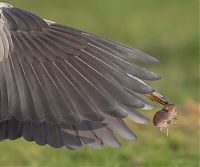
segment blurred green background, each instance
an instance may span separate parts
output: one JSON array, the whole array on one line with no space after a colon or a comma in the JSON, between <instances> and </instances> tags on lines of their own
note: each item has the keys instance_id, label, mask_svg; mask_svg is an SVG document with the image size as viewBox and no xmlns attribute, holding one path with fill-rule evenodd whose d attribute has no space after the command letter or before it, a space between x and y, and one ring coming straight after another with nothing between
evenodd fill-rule
<instances>
[{"instance_id":1,"label":"blurred green background","mask_svg":"<svg viewBox=\"0 0 200 167\"><path fill-rule=\"evenodd\" d=\"M169 137L166 136L166 130L158 133L155 126L152 123L152 118L155 112L161 108L161 105L157 105L157 109L153 111L140 111L151 119L150 123L146 125L139 125L126 120L129 125L139 138L136 142L126 141L120 137L118 137L122 144L121 148L115 149L105 146L100 150L93 150L84 146L81 151L70 151L64 147L60 149L54 149L48 146L41 147L36 145L34 142L30 143L22 139L14 141L4 141L0 143L0 166L117 166L184 166L199 166L199 110L200 106L199 101L199 24L199 5L197 0L4 0L5 3L9 3L16 7L24 9L38 15L43 18L74 27L114 41L128 45L155 57L162 62L157 65L141 65L162 76L162 79L156 82L147 82L172 103L176 104L179 114L177 117L178 126L174 127L169 127Z\"/></svg>"}]
</instances>

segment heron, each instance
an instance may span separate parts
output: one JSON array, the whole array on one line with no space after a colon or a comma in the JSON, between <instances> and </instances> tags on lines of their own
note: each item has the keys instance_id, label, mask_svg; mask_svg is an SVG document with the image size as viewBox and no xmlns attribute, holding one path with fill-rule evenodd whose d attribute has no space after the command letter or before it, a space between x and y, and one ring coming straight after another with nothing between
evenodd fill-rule
<instances>
[{"instance_id":1,"label":"heron","mask_svg":"<svg viewBox=\"0 0 200 167\"><path fill-rule=\"evenodd\" d=\"M127 118L139 124L147 124L150 120L140 113L137 109L150 110L156 107L144 98L145 96L162 104L168 103L161 95L142 80L149 80L151 81L161 79L158 75L127 60L132 59L144 63L151 64L160 63L157 59L131 47L99 37L72 27L59 24L55 22L43 19L36 15L24 10L17 8L5 3L0 3L0 142L7 139L14 140L22 137L28 141L35 141L38 145L43 146L47 144L55 148L59 148L63 146L71 150L80 150L84 144L93 149L99 149L105 144L116 149L121 145L116 136L117 134L128 140L136 140L137 137L127 125L123 118Z\"/></svg>"}]
</instances>

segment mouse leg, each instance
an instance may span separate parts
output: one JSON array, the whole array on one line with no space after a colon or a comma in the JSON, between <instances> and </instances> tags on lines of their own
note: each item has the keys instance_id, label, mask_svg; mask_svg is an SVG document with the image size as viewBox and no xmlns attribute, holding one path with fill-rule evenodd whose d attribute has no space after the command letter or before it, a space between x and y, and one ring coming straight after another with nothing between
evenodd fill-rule
<instances>
[{"instance_id":1,"label":"mouse leg","mask_svg":"<svg viewBox=\"0 0 200 167\"><path fill-rule=\"evenodd\" d=\"M167 137L168 135L168 127L166 127L167 131Z\"/></svg>"}]
</instances>

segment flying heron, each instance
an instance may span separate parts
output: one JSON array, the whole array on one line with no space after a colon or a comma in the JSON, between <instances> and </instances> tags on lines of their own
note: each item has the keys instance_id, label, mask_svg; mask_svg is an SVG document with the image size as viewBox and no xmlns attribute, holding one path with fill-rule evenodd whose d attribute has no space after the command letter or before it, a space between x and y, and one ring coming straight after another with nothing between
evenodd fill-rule
<instances>
[{"instance_id":1,"label":"flying heron","mask_svg":"<svg viewBox=\"0 0 200 167\"><path fill-rule=\"evenodd\" d=\"M7 139L13 140L22 137L28 141L34 141L39 145L44 145L48 144L53 147L57 148L65 146L69 149L74 150L81 149L83 143L92 148L99 149L105 144L111 147L120 147L120 143L117 139L114 133L115 132L127 140L136 140L136 136L130 129L122 119L126 117L137 123L144 124L148 123L149 119L142 115L137 109L152 110L155 106L141 97L146 96L163 104L167 103L155 90L141 80L157 80L161 78L158 75L128 61L127 57L140 62L152 64L160 61L148 55L128 46L114 42L88 33L74 28L43 19L33 14L5 3L0 3L0 141Z\"/></svg>"}]
</instances>

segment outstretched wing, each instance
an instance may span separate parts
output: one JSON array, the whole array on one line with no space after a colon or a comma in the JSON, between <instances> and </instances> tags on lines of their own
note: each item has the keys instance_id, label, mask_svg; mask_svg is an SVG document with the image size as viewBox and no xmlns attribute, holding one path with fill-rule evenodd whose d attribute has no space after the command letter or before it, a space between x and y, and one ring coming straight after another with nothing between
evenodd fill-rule
<instances>
[{"instance_id":1,"label":"outstretched wing","mask_svg":"<svg viewBox=\"0 0 200 167\"><path fill-rule=\"evenodd\" d=\"M35 15L4 3L0 3L0 109L0 140L8 139L15 139L22 136L29 141L34 141L40 145L50 144L53 147L60 147L64 145L70 149L80 149L83 142L89 146L98 149L104 143L113 147L119 147L120 144L112 132L116 132L128 140L134 140L136 137L121 119L127 117L138 123L147 123L149 120L136 110L137 108L150 109L154 108L154 106L136 95L152 93L154 90L147 85L141 82L136 78L147 80L156 80L160 78L159 76L127 61L126 58L131 58L144 63L157 63L158 60L130 47L101 38L73 28L42 19ZM137 93L135 94L126 92L125 87Z\"/></svg>"}]
</instances>

